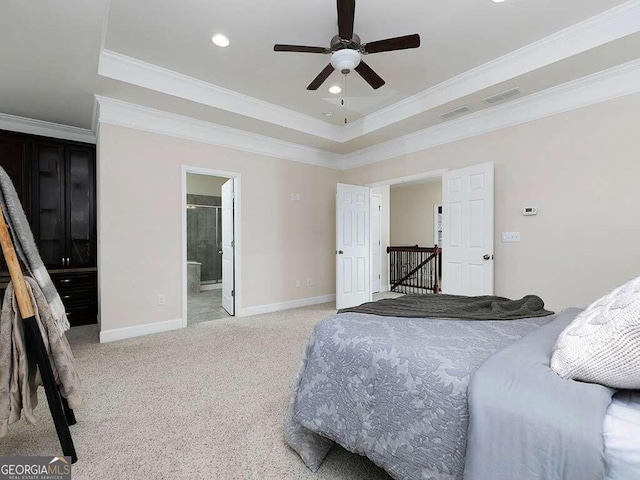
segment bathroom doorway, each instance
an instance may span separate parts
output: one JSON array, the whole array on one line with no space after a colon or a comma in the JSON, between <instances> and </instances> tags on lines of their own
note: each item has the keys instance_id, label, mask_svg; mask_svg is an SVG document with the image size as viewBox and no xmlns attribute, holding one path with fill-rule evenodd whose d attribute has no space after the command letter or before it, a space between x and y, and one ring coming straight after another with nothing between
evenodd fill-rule
<instances>
[{"instance_id":1,"label":"bathroom doorway","mask_svg":"<svg viewBox=\"0 0 640 480\"><path fill-rule=\"evenodd\" d=\"M223 319L235 314L235 208L234 187L238 179L228 174L223 176L211 171L187 168L183 173L183 242L185 262L184 289L185 311L186 324L190 326L209 321Z\"/></svg>"}]
</instances>

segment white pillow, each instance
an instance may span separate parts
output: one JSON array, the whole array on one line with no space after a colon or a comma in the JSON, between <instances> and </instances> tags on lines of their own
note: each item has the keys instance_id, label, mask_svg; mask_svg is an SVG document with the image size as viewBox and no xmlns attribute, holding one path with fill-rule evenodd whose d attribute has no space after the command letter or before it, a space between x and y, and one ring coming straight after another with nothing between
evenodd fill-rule
<instances>
[{"instance_id":1,"label":"white pillow","mask_svg":"<svg viewBox=\"0 0 640 480\"><path fill-rule=\"evenodd\" d=\"M607 470L605 480L631 480L640 478L640 391L620 391L614 395L606 413L603 428L603 432Z\"/></svg>"},{"instance_id":2,"label":"white pillow","mask_svg":"<svg viewBox=\"0 0 640 480\"><path fill-rule=\"evenodd\" d=\"M572 321L559 336L551 360L551 368L559 375L564 378L605 385L613 388L628 389L640 389L640 276L619 287L592 304Z\"/></svg>"}]
</instances>

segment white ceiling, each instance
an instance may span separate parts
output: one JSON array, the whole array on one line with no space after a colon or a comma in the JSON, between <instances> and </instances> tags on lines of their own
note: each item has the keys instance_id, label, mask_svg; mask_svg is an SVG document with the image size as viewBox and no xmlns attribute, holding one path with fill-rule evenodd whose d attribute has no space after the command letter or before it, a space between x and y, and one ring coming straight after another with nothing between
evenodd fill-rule
<instances>
[{"instance_id":1,"label":"white ceiling","mask_svg":"<svg viewBox=\"0 0 640 480\"><path fill-rule=\"evenodd\" d=\"M306 91L306 87L329 62L329 55L272 52L275 43L327 46L337 31L336 0L280 0L273 2L250 0L218 1L184 0L177 2L158 2L154 0L111 0L107 33L105 45L107 49L324 120L323 112L335 111L332 121L339 125L342 121L338 108L327 102L329 85L342 83L342 76L336 71L317 92ZM366 107L363 113L369 113L433 86L461 73L622 3L618 0L562 0L560 9L557 0L509 0L498 5L489 0L408 0L392 2L385 0L359 0L356 5L355 31L364 42L414 33L421 34L422 45L419 49L384 53L367 56L366 60L388 83L376 92L357 75L350 75L347 80L349 104ZM210 41L211 34L221 31L232 41L228 48L216 48ZM349 116L354 120L361 116L353 113Z\"/></svg>"},{"instance_id":2,"label":"white ceiling","mask_svg":"<svg viewBox=\"0 0 640 480\"><path fill-rule=\"evenodd\" d=\"M344 81L336 72L317 92L306 91L306 86L328 62L330 56L272 52L274 42L325 46L337 31L335 0L265 2L256 0L159 2L155 0L66 0L61 4L39 0L5 3L0 21L0 112L14 115L91 129L94 104L93 93L344 155L444 122L437 115L467 103L476 111L490 108L481 99L517 85L528 95L640 57L640 23L619 26L611 23L610 18L625 22L619 6L640 10L640 0L510 0L497 4L489 0L407 0L400 2L357 0L355 30L364 42L419 32L423 43L419 49L370 55L365 59L388 83L376 92L354 73L347 78L347 127L337 98L327 93L328 86ZM209 39L214 32L224 32L232 42L226 50L214 46ZM323 112L334 112L333 118L324 117Z\"/></svg>"}]
</instances>

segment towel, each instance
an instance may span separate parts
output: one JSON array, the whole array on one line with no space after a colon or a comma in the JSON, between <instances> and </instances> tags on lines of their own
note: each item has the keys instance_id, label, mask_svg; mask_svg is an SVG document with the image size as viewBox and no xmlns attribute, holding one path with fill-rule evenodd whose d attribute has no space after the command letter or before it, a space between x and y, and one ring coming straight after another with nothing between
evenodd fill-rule
<instances>
[{"instance_id":1,"label":"towel","mask_svg":"<svg viewBox=\"0 0 640 480\"><path fill-rule=\"evenodd\" d=\"M0 202L4 216L10 230L14 246L19 258L25 266L29 275L36 280L50 308L55 324L61 335L70 328L65 309L61 299L40 256L29 224L16 191L10 178L4 169L0 167Z\"/></svg>"},{"instance_id":2,"label":"towel","mask_svg":"<svg viewBox=\"0 0 640 480\"><path fill-rule=\"evenodd\" d=\"M22 412L29 423L35 424L37 420L33 411L38 404L37 389L42 383L39 370L35 364L35 360L27 355L22 320L14 293L13 285L11 282L7 287L0 314L0 438L5 436L9 425L19 420ZM59 386L61 395L66 398L71 409L79 407L81 403L80 379L74 365L74 358L65 335L59 329L46 297L34 279L25 277L37 321L52 368L56 382Z\"/></svg>"}]
</instances>

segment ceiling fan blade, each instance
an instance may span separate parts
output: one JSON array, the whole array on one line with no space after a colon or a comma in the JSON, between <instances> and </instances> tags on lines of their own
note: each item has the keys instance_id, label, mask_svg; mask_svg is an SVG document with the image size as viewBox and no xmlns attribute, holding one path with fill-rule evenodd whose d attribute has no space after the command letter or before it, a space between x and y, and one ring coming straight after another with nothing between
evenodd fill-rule
<instances>
[{"instance_id":1,"label":"ceiling fan blade","mask_svg":"<svg viewBox=\"0 0 640 480\"><path fill-rule=\"evenodd\" d=\"M377 89L383 86L385 82L374 70L363 61L362 60L355 69L362 77L373 89Z\"/></svg>"},{"instance_id":2,"label":"ceiling fan blade","mask_svg":"<svg viewBox=\"0 0 640 480\"><path fill-rule=\"evenodd\" d=\"M420 38L419 34L415 34L411 35L403 36L363 44L362 47L365 53L375 53L384 52L407 49L416 48L420 47Z\"/></svg>"},{"instance_id":3,"label":"ceiling fan blade","mask_svg":"<svg viewBox=\"0 0 640 480\"><path fill-rule=\"evenodd\" d=\"M334 70L334 68L330 63L313 81L307 88L309 90L317 90L331 74Z\"/></svg>"},{"instance_id":4,"label":"ceiling fan blade","mask_svg":"<svg viewBox=\"0 0 640 480\"><path fill-rule=\"evenodd\" d=\"M339 32L339 37L344 40L349 41L353 38L355 13L355 0L337 0L337 8Z\"/></svg>"},{"instance_id":5,"label":"ceiling fan blade","mask_svg":"<svg viewBox=\"0 0 640 480\"><path fill-rule=\"evenodd\" d=\"M330 53L329 48L308 46L291 45L276 44L274 47L274 51L279 52L290 52L313 53L325 54Z\"/></svg>"}]
</instances>

